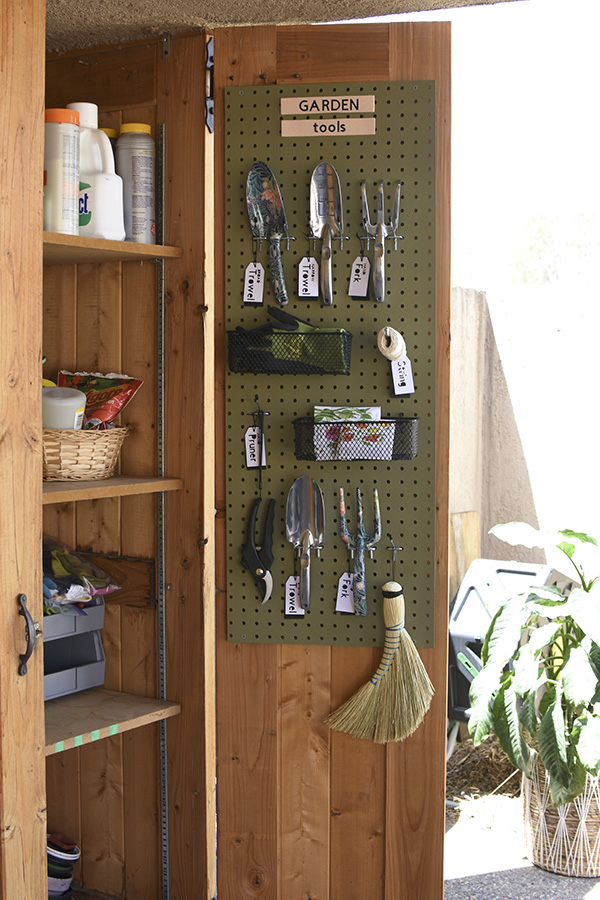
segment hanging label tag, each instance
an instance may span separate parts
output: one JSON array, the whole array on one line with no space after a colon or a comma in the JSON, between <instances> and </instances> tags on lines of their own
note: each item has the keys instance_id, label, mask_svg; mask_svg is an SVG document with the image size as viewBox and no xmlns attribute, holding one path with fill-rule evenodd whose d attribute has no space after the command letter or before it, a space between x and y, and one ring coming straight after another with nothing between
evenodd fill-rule
<instances>
[{"instance_id":1,"label":"hanging label tag","mask_svg":"<svg viewBox=\"0 0 600 900\"><path fill-rule=\"evenodd\" d=\"M259 468L259 458L260 428L257 426L250 426L247 430L245 434L246 464L247 468ZM262 468L266 468L266 443L263 437L262 448L262 463L260 464Z\"/></svg>"},{"instance_id":2,"label":"hanging label tag","mask_svg":"<svg viewBox=\"0 0 600 900\"><path fill-rule=\"evenodd\" d=\"M351 268L350 282L348 291L348 295L352 297L365 297L368 295L370 268L370 262L366 256L359 256L354 261Z\"/></svg>"},{"instance_id":3,"label":"hanging label tag","mask_svg":"<svg viewBox=\"0 0 600 900\"><path fill-rule=\"evenodd\" d=\"M290 577L286 580L285 587L285 616L305 616L305 611L300 604L300 576L295 575Z\"/></svg>"},{"instance_id":4,"label":"hanging label tag","mask_svg":"<svg viewBox=\"0 0 600 900\"><path fill-rule=\"evenodd\" d=\"M398 396L410 394L414 393L414 383L412 371L412 366L409 358L405 356L403 359L391 361L392 382L394 395Z\"/></svg>"},{"instance_id":5,"label":"hanging label tag","mask_svg":"<svg viewBox=\"0 0 600 900\"><path fill-rule=\"evenodd\" d=\"M244 304L259 305L263 305L264 283L264 268L260 262L252 262L246 268L245 272L243 300Z\"/></svg>"},{"instance_id":6,"label":"hanging label tag","mask_svg":"<svg viewBox=\"0 0 600 900\"><path fill-rule=\"evenodd\" d=\"M336 612L349 613L355 613L354 598L354 573L345 572L339 579L336 603Z\"/></svg>"},{"instance_id":7,"label":"hanging label tag","mask_svg":"<svg viewBox=\"0 0 600 900\"><path fill-rule=\"evenodd\" d=\"M315 258L311 257L304 257L299 264L298 275L298 294L300 299L315 298L319 297L319 267Z\"/></svg>"}]
</instances>

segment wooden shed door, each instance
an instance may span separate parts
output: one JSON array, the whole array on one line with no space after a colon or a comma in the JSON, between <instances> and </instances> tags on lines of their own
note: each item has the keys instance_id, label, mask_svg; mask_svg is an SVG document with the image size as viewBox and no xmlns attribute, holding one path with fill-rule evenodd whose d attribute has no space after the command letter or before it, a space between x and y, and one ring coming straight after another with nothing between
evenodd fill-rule
<instances>
[{"instance_id":1,"label":"wooden shed door","mask_svg":"<svg viewBox=\"0 0 600 900\"><path fill-rule=\"evenodd\" d=\"M228 423L223 393L217 395L217 502L220 542L217 566L217 795L219 897L224 900L261 897L265 900L441 900L443 893L443 858L446 710L447 624L449 269L449 145L450 37L448 24L382 24L218 29L215 37L216 135L216 197L225 198L216 215L217 266L217 384L223 384L225 372L225 281L237 275L226 272L224 239L227 202L225 170L224 89L231 86L352 82L436 81L436 233L437 271L435 522L435 646L420 651L437 690L432 707L419 731L402 743L380 745L328 731L322 719L370 678L381 658L381 648L320 646L283 643L236 643L227 641L226 479Z\"/></svg>"},{"instance_id":2,"label":"wooden shed door","mask_svg":"<svg viewBox=\"0 0 600 900\"><path fill-rule=\"evenodd\" d=\"M34 0L6 1L0 12L0 65L4 101L0 106L0 372L2 383L0 406L0 890L1 900L38 900L46 891L45 851L44 722L41 645L29 660L26 675L19 674L19 655L26 652L25 619L19 615L18 595L25 594L32 617L42 621L41 573L41 366L42 216L43 118L44 6Z\"/></svg>"}]
</instances>

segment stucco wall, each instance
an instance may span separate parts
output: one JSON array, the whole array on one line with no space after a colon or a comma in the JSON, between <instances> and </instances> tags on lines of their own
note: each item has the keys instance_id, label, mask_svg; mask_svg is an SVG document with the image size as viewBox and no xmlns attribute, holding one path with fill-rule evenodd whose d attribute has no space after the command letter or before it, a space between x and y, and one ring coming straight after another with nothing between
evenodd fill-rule
<instances>
[{"instance_id":1,"label":"stucco wall","mask_svg":"<svg viewBox=\"0 0 600 900\"><path fill-rule=\"evenodd\" d=\"M485 293L473 289L453 288L452 295L450 470L450 513L476 510L480 513L481 533L481 556L494 559L514 559L532 562L544 562L542 552L521 547L509 547L487 533L495 523L522 519L533 525L539 524L526 460L493 329Z\"/></svg>"}]
</instances>

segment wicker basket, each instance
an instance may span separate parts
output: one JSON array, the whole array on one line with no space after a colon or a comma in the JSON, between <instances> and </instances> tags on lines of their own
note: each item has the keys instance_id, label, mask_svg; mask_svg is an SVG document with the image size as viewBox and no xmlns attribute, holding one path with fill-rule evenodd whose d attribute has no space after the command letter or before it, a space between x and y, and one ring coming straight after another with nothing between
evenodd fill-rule
<instances>
[{"instance_id":1,"label":"wicker basket","mask_svg":"<svg viewBox=\"0 0 600 900\"><path fill-rule=\"evenodd\" d=\"M111 477L115 470L122 444L128 432L128 427L117 427L112 429L102 430L77 430L43 429L43 477L45 481L96 480Z\"/></svg>"},{"instance_id":2,"label":"wicker basket","mask_svg":"<svg viewBox=\"0 0 600 900\"><path fill-rule=\"evenodd\" d=\"M600 778L587 775L584 791L572 802L556 807L551 807L549 778L535 751L530 770L531 778L523 777L523 804L525 831L528 852L533 863L540 868L557 874L581 877L600 877Z\"/></svg>"}]
</instances>

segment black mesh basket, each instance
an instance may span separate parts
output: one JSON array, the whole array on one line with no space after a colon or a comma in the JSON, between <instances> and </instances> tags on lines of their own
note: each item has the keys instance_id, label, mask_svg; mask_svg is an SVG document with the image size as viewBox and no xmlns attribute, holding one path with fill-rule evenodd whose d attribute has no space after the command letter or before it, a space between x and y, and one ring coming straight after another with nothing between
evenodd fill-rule
<instances>
[{"instance_id":1,"label":"black mesh basket","mask_svg":"<svg viewBox=\"0 0 600 900\"><path fill-rule=\"evenodd\" d=\"M402 417L395 419L359 422L315 422L312 417L301 417L294 420L295 440L295 455L297 460L328 461L371 460L410 460L416 457L418 449L418 417Z\"/></svg>"},{"instance_id":2,"label":"black mesh basket","mask_svg":"<svg viewBox=\"0 0 600 900\"><path fill-rule=\"evenodd\" d=\"M348 375L350 371L352 334L345 331L301 333L278 332L268 333L257 333L234 331L228 331L228 363L230 371L236 373L275 374L331 374Z\"/></svg>"}]
</instances>

